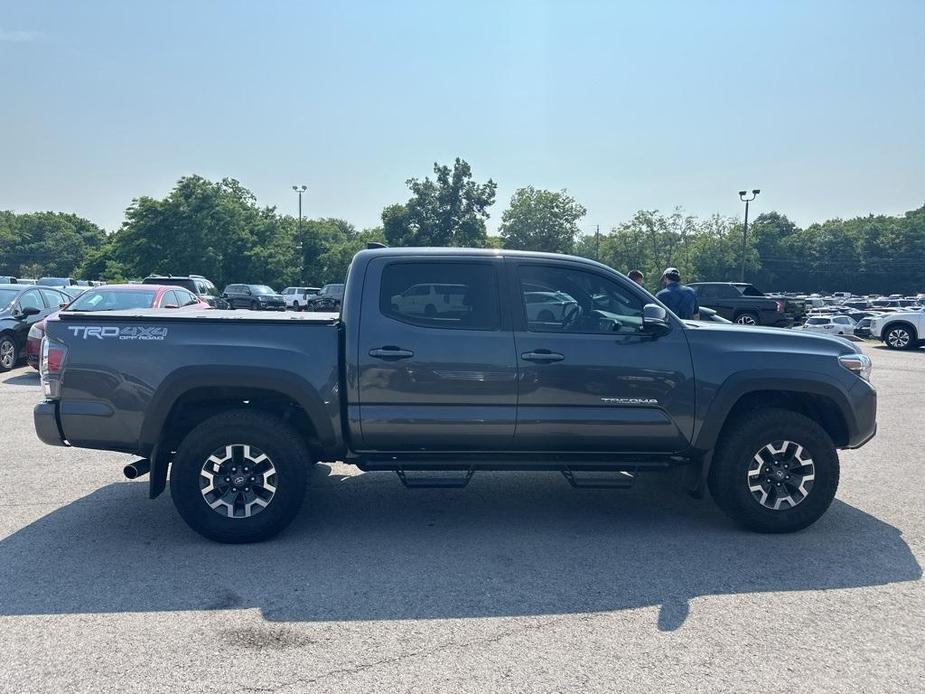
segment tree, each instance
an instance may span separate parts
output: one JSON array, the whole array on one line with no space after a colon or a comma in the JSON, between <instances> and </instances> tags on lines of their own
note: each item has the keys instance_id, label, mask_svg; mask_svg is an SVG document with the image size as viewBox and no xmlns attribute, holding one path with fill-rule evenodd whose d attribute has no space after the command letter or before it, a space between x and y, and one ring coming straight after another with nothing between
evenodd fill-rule
<instances>
[{"instance_id":1,"label":"tree","mask_svg":"<svg viewBox=\"0 0 925 694\"><path fill-rule=\"evenodd\" d=\"M181 178L166 198L159 200L144 196L134 200L126 212L126 221L110 239L111 251L104 256L89 257L87 266L111 274L139 278L152 273L173 274L200 273L210 278L220 287L232 282L255 282L281 284L298 278L297 242L293 223L277 215L274 208L259 208L254 195L236 180L228 178L216 183L195 175Z\"/></svg>"},{"instance_id":2,"label":"tree","mask_svg":"<svg viewBox=\"0 0 925 694\"><path fill-rule=\"evenodd\" d=\"M33 272L37 269L47 276L70 276L88 253L104 244L107 236L102 229L88 220L73 214L46 212L21 214L5 211L0 213L0 274L24 275L23 269Z\"/></svg>"},{"instance_id":3,"label":"tree","mask_svg":"<svg viewBox=\"0 0 925 694\"><path fill-rule=\"evenodd\" d=\"M572 253L579 230L577 223L586 213L586 209L563 190L559 192L539 189L529 186L518 190L512 196L509 208L502 215L502 222L500 232L505 248L562 253Z\"/></svg>"},{"instance_id":4,"label":"tree","mask_svg":"<svg viewBox=\"0 0 925 694\"><path fill-rule=\"evenodd\" d=\"M327 283L344 281L338 268L342 262L330 253L332 249L345 247L356 239L357 231L353 224L339 218L321 218L307 221L303 224L302 247L302 282L312 286L320 286Z\"/></svg>"},{"instance_id":5,"label":"tree","mask_svg":"<svg viewBox=\"0 0 925 694\"><path fill-rule=\"evenodd\" d=\"M489 216L487 209L494 203L497 184L490 179L483 184L472 181L471 165L457 157L452 169L434 163L435 181L426 176L423 181L413 178L405 181L413 194L406 204L391 205L383 210L382 217L385 239L390 246L483 246L486 241L485 221Z\"/></svg>"}]
</instances>

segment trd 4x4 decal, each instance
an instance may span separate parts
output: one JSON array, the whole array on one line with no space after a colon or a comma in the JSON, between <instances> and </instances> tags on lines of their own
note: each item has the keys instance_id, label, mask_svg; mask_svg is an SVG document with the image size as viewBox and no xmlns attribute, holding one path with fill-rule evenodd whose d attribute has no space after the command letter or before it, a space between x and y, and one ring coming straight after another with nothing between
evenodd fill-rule
<instances>
[{"instance_id":1,"label":"trd 4x4 decal","mask_svg":"<svg viewBox=\"0 0 925 694\"><path fill-rule=\"evenodd\" d=\"M120 328L115 326L67 326L74 336L84 339L116 339L124 341L161 341L165 339L169 330L165 327L151 327L133 326Z\"/></svg>"}]
</instances>

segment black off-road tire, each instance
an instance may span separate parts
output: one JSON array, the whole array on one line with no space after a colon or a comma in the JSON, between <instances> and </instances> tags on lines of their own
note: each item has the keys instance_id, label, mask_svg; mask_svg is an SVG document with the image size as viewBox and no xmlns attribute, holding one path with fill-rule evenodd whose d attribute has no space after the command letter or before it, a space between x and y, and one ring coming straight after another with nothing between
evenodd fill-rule
<instances>
[{"instance_id":1,"label":"black off-road tire","mask_svg":"<svg viewBox=\"0 0 925 694\"><path fill-rule=\"evenodd\" d=\"M283 530L298 513L306 492L308 466L316 462L302 436L284 420L266 413L244 410L234 410L211 417L194 428L181 442L171 467L170 482L171 496L177 510L191 528L209 539L225 543L246 543L266 540ZM211 508L202 491L203 467L215 451L225 446L238 446L242 444L260 450L270 459L275 470L274 482L275 492L267 505L250 517L228 517L227 513Z\"/></svg>"},{"instance_id":2,"label":"black off-road tire","mask_svg":"<svg viewBox=\"0 0 925 694\"><path fill-rule=\"evenodd\" d=\"M768 408L739 417L726 425L716 448L708 479L710 492L718 506L736 522L753 531L765 533L784 533L798 531L812 524L824 514L833 500L838 486L840 466L836 448L826 431L813 420L797 412L774 408ZM811 458L814 470L814 478L808 493L795 505L774 510L763 505L750 489L752 482L749 474L756 456L769 444L786 441L803 447L805 456Z\"/></svg>"}]
</instances>

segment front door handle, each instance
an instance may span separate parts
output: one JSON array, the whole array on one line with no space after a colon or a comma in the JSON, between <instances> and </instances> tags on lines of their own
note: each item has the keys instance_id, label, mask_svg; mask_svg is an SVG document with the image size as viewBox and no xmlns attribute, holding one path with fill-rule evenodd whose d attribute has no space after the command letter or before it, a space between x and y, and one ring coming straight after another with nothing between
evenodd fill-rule
<instances>
[{"instance_id":1,"label":"front door handle","mask_svg":"<svg viewBox=\"0 0 925 694\"><path fill-rule=\"evenodd\" d=\"M538 362L555 362L565 360L565 355L547 350L535 350L537 351L526 352L521 354L521 358L524 360Z\"/></svg>"},{"instance_id":2,"label":"front door handle","mask_svg":"<svg viewBox=\"0 0 925 694\"><path fill-rule=\"evenodd\" d=\"M414 356L414 352L410 350L405 350L395 346L383 346L385 347L370 349L368 353L371 357L380 359L391 360L406 359Z\"/></svg>"}]
</instances>

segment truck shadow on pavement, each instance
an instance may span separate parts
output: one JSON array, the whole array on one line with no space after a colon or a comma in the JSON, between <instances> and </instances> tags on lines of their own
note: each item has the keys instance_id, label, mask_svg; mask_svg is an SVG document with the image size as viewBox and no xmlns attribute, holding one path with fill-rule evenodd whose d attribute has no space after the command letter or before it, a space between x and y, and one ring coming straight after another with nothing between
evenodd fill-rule
<instances>
[{"instance_id":1,"label":"truck shadow on pavement","mask_svg":"<svg viewBox=\"0 0 925 694\"><path fill-rule=\"evenodd\" d=\"M657 476L642 480L634 491L571 490L557 474L479 474L465 490L405 490L389 472L342 476L319 464L312 475L312 487L297 521L277 539L257 545L222 546L198 537L181 522L166 493L153 503L146 500L147 483L114 483L49 514L0 541L0 616L259 608L268 621L390 620L571 614L659 606L658 629L675 630L686 620L691 599L704 596L781 591L810 591L875 586L921 579L922 571L898 529L838 500L814 527L793 535L758 535L737 529L707 500L696 502Z\"/></svg>"},{"instance_id":2,"label":"truck shadow on pavement","mask_svg":"<svg viewBox=\"0 0 925 694\"><path fill-rule=\"evenodd\" d=\"M40 377L38 372L30 369L29 371L25 371L9 377L4 378L0 383L8 385L25 386L40 386L41 384Z\"/></svg>"}]
</instances>

